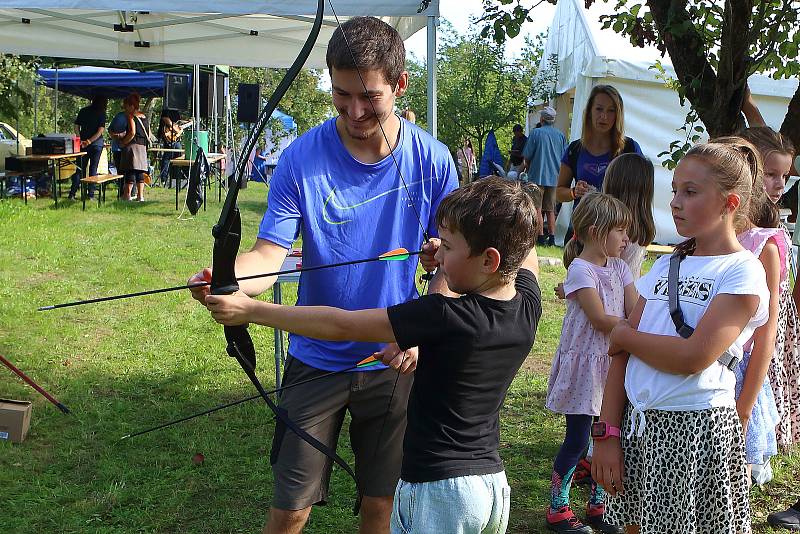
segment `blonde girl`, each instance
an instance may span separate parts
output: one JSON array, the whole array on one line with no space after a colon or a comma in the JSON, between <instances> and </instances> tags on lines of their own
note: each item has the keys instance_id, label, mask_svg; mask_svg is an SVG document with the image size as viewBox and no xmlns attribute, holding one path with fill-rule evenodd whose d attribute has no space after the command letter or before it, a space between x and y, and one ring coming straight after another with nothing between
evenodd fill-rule
<instances>
[{"instance_id":1,"label":"blonde girl","mask_svg":"<svg viewBox=\"0 0 800 534\"><path fill-rule=\"evenodd\" d=\"M549 379L546 406L552 411L566 415L565 437L554 463L551 481L551 500L546 516L548 529L558 532L592 532L592 527L601 532L621 532L620 528L606 522L603 489L592 483L585 524L576 517L569 505L569 491L576 466L589 441L592 418L599 415L603 389L611 360L608 355L609 333L617 322L624 318L633 306L637 297L630 270L620 255L629 241L626 233L631 221L630 212L622 202L607 194L592 193L585 196L573 213L574 238L566 245L563 264L568 268L564 291L568 302L559 345L554 358Z\"/></svg>"},{"instance_id":2,"label":"blonde girl","mask_svg":"<svg viewBox=\"0 0 800 534\"><path fill-rule=\"evenodd\" d=\"M654 181L654 167L651 161L643 155L634 153L620 154L608 166L603 183L603 192L620 200L631 211L632 217L628 232L630 242L623 252L621 256L631 270L634 280L638 280L646 254L646 247L651 244L655 236L655 225L653 215Z\"/></svg>"},{"instance_id":3,"label":"blonde girl","mask_svg":"<svg viewBox=\"0 0 800 534\"><path fill-rule=\"evenodd\" d=\"M673 198L670 205L678 234L690 238L677 247L675 259L681 259L675 285L682 317L674 320L670 313L669 255L660 258L636 284L640 297L629 321L620 321L611 332L609 353L613 355L595 438L592 475L609 493L608 520L626 525L626 532L649 534L675 532L751 533L742 429L736 409L734 366L755 329L768 321L769 292L763 267L737 240L736 231L747 219L754 179L760 172L759 155L750 143L712 143L694 146L680 162L673 176ZM687 338L677 334L676 322L695 329ZM721 358L725 354L733 355L732 361Z\"/></svg>"}]
</instances>

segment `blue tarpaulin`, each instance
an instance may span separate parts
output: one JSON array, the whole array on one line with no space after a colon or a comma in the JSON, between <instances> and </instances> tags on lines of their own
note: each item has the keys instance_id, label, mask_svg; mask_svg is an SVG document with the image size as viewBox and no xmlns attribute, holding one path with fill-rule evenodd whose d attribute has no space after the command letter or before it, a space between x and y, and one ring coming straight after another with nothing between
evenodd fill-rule
<instances>
[{"instance_id":1,"label":"blue tarpaulin","mask_svg":"<svg viewBox=\"0 0 800 534\"><path fill-rule=\"evenodd\" d=\"M272 117L279 119L282 123L285 131L290 132L297 129L296 123L293 118L277 109L273 112Z\"/></svg>"},{"instance_id":2,"label":"blue tarpaulin","mask_svg":"<svg viewBox=\"0 0 800 534\"><path fill-rule=\"evenodd\" d=\"M163 96L165 72L141 72L134 70L86 66L82 67L58 69L58 90L81 97L90 98L97 93L111 98L123 98L132 92L137 92L143 97L152 97ZM56 69L39 69L38 74L45 86L55 88Z\"/></svg>"},{"instance_id":3,"label":"blue tarpaulin","mask_svg":"<svg viewBox=\"0 0 800 534\"><path fill-rule=\"evenodd\" d=\"M488 176L496 174L496 167L492 163L499 165L502 168L504 164L503 158L498 145L494 131L490 131L486 139L485 146L480 163L478 173L480 177Z\"/></svg>"}]
</instances>

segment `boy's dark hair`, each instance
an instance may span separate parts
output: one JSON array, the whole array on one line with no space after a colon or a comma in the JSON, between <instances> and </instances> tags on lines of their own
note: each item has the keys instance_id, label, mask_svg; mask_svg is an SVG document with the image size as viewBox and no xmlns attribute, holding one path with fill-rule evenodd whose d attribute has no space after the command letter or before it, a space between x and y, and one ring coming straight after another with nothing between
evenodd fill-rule
<instances>
[{"instance_id":1,"label":"boy's dark hair","mask_svg":"<svg viewBox=\"0 0 800 534\"><path fill-rule=\"evenodd\" d=\"M515 124L513 127L513 132L522 131L523 131L523 129L522 125L518 124Z\"/></svg>"},{"instance_id":2,"label":"boy's dark hair","mask_svg":"<svg viewBox=\"0 0 800 534\"><path fill-rule=\"evenodd\" d=\"M535 204L525 184L496 177L489 177L477 181L451 192L440 204L436 216L437 226L445 228L449 231L461 233L469 246L471 256L476 256L491 246L500 252L500 263L498 272L504 281L512 280L520 266L535 244L538 231Z\"/></svg>"},{"instance_id":3,"label":"boy's dark hair","mask_svg":"<svg viewBox=\"0 0 800 534\"><path fill-rule=\"evenodd\" d=\"M378 70L382 72L386 82L395 87L405 67L405 48L401 36L392 26L374 17L355 17L346 21L334 31L328 44L326 59L328 69L351 70Z\"/></svg>"}]
</instances>

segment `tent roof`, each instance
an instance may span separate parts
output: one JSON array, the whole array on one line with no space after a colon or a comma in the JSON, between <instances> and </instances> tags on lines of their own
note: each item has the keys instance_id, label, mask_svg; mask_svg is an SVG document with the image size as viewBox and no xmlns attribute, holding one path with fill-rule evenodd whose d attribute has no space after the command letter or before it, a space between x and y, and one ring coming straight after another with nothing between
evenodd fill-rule
<instances>
[{"instance_id":1,"label":"tent roof","mask_svg":"<svg viewBox=\"0 0 800 534\"><path fill-rule=\"evenodd\" d=\"M115 0L0 0L0 52L23 55L180 64L215 64L285 68L292 63L310 30L317 3L312 0L251 1L247 0ZM439 1L421 2L417 0L333 0L334 7L341 19L359 15L378 16L397 29L404 40L426 25L427 17L439 15ZM306 64L307 68L325 68L326 44L337 25L330 8L326 4L326 16L316 45Z\"/></svg>"},{"instance_id":2,"label":"tent roof","mask_svg":"<svg viewBox=\"0 0 800 534\"><path fill-rule=\"evenodd\" d=\"M296 130L296 124L293 118L289 115L277 109L272 113L272 118L280 120L282 124L284 129L287 131Z\"/></svg>"},{"instance_id":3,"label":"tent roof","mask_svg":"<svg viewBox=\"0 0 800 534\"><path fill-rule=\"evenodd\" d=\"M634 47L627 38L609 29L602 29L601 15L615 14L615 3L599 0L594 2L590 8L586 9L582 0L559 0L548 33L548 37L540 65L539 76L546 74L552 56L557 55L559 65L557 93L563 94L576 86L579 76L594 78L618 78L657 83L664 83L657 77L658 72L650 67L660 61L668 76L675 77L675 72L668 55L664 55L654 46ZM749 83L753 94L791 97L797 86L797 80L775 80L765 76L752 76ZM648 8L642 5L640 16Z\"/></svg>"},{"instance_id":4,"label":"tent roof","mask_svg":"<svg viewBox=\"0 0 800 534\"><path fill-rule=\"evenodd\" d=\"M139 72L135 70L84 66L58 70L58 87L60 91L82 97L90 98L97 93L112 98L123 98L133 91L137 91L143 97L163 96L164 72ZM50 88L55 87L56 69L39 69L38 74L43 84Z\"/></svg>"}]
</instances>

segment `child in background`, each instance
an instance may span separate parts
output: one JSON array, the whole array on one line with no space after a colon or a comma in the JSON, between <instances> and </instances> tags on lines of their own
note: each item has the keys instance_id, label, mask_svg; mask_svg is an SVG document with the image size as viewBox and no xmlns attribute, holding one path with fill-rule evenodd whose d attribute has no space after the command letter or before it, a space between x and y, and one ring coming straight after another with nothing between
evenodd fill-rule
<instances>
[{"instance_id":1,"label":"child in background","mask_svg":"<svg viewBox=\"0 0 800 534\"><path fill-rule=\"evenodd\" d=\"M775 431L778 443L782 447L787 448L800 442L800 351L797 346L800 341L800 322L798 316L796 301L800 298L800 284L795 284L795 299L788 290L780 294L776 342L779 349L769 364L768 376L780 419ZM768 127L752 127L743 131L742 137L751 142L759 150L763 163L764 176L763 180L767 195L772 202L778 206L790 171L795 151L790 140Z\"/></svg>"},{"instance_id":2,"label":"child in background","mask_svg":"<svg viewBox=\"0 0 800 534\"><path fill-rule=\"evenodd\" d=\"M616 157L608 166L603 184L603 192L620 200L632 213L631 223L628 229L629 243L620 257L626 262L633 276L634 281L639 279L646 254L646 247L651 244L655 236L655 225L652 208L654 195L654 168L652 162L642 154L628 153Z\"/></svg>"},{"instance_id":3,"label":"child in background","mask_svg":"<svg viewBox=\"0 0 800 534\"><path fill-rule=\"evenodd\" d=\"M773 359L780 356L780 346L776 344L779 316L779 303L782 297L791 300L788 275L788 262L790 238L780 223L779 212L774 200L777 188L782 193L783 187L775 184L776 180L782 181L782 176L776 177L771 168L770 185L765 188L763 167L759 166L753 178L750 214L742 227L737 227L737 240L758 258L765 270L767 285L770 292L769 311L769 321L755 331L753 337L744 348L744 357L735 369L737 409L745 434L745 455L748 468L748 480L755 478L757 483L764 483L772 479L769 459L778 453L775 429L780 420L767 372ZM741 137L725 137L714 140L719 143L728 143L736 147L745 141Z\"/></svg>"},{"instance_id":4,"label":"child in background","mask_svg":"<svg viewBox=\"0 0 800 534\"><path fill-rule=\"evenodd\" d=\"M643 263L646 256L646 247L655 239L655 224L652 212L652 206L654 194L654 168L652 162L641 154L629 153L618 156L611 162L606 170L602 191L620 200L631 210L632 217L628 233L630 241L620 257L627 263L635 282L640 276ZM554 290L558 298L564 299L563 283L559 283Z\"/></svg>"},{"instance_id":5,"label":"child in background","mask_svg":"<svg viewBox=\"0 0 800 534\"><path fill-rule=\"evenodd\" d=\"M640 298L629 321L620 321L611 332L609 353L613 355L603 398L601 417L591 432L595 438L592 476L609 492L608 519L641 534L662 534L668 532L710 532L722 534L747 534L751 529L742 429L736 409L734 373L720 359L725 352L739 359L754 330L768 321L769 292L763 267L736 239L736 227L747 219L754 178L759 172L759 156L750 143L712 143L694 146L679 163L673 178L672 214L679 234L690 239L676 248L676 259L682 258L675 286L683 318L677 321L695 329L687 339L679 335L669 310L669 255L659 258L648 273L636 283Z\"/></svg>"},{"instance_id":6,"label":"child in background","mask_svg":"<svg viewBox=\"0 0 800 534\"><path fill-rule=\"evenodd\" d=\"M568 269L564 289L568 302L559 345L554 358L548 384L546 408L566 416L565 438L554 462L551 484L551 501L546 515L547 527L552 531L566 533L591 533L593 528L601 532L622 533L620 528L606 522L604 518L604 491L592 482L585 526L574 514L569 505L569 492L575 468L589 441L592 419L600 413L602 394L610 361L608 354L609 334L616 323L625 317L636 301L637 296L630 270L620 256L628 242L626 231L630 224L631 214L622 202L607 194L591 193L581 199L572 216L574 235L564 250L564 264Z\"/></svg>"},{"instance_id":7,"label":"child in background","mask_svg":"<svg viewBox=\"0 0 800 534\"><path fill-rule=\"evenodd\" d=\"M521 183L488 177L451 192L441 203L435 216L441 240L432 240L438 247L435 257L451 291L464 295L457 299L433 293L389 308L351 311L321 306L281 306L251 299L244 294L206 297L206 303L216 321L226 325L257 323L320 339L385 342L397 342L402 350L418 345L419 355L408 406L401 475L394 497L391 532L501 534L506 531L510 504L510 492L499 451L499 411L513 378L530 351L541 314L541 297L535 274L538 264L534 247L537 235L535 207ZM404 362L387 358L386 363L398 369Z\"/></svg>"}]
</instances>

